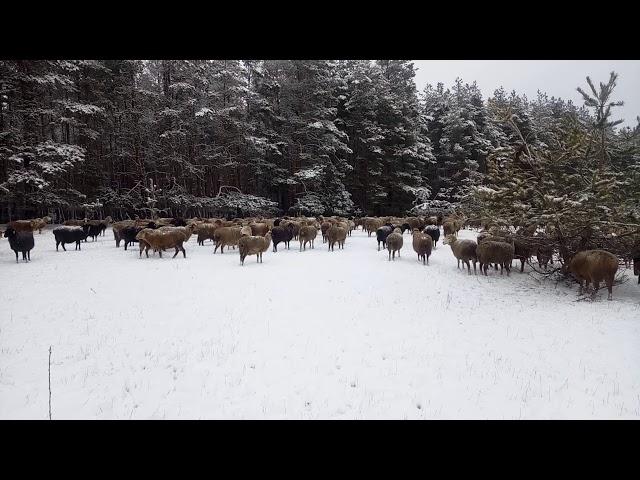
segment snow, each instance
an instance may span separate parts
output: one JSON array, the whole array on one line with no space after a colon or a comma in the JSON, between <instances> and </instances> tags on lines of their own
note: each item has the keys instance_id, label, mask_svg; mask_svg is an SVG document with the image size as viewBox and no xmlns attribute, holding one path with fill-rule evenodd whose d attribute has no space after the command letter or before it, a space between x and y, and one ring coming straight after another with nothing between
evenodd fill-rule
<instances>
[{"instance_id":1,"label":"snow","mask_svg":"<svg viewBox=\"0 0 640 480\"><path fill-rule=\"evenodd\" d=\"M262 265L250 256L240 268L237 249L213 256L210 242L198 247L194 236L186 246L187 257L138 259L138 249L116 249L111 232L94 243L83 243L81 251L56 252L51 227L37 235L31 263L17 263L6 239L0 240L3 309L0 319L0 418L42 419L48 417L48 348L52 345L52 415L54 419L203 418L325 418L329 419L376 418L640 418L640 289L634 279L614 289L614 301L607 302L605 288L594 302L579 300L576 287L536 280L529 274L470 276L458 269L448 246L439 244L426 267L418 262L407 233L401 258L389 263L386 251L377 252L375 240L359 230L346 240L345 249L328 253L319 236L314 250L298 252L298 242L291 241L291 251L265 252ZM462 231L461 238L475 238L476 232Z\"/></svg>"}]
</instances>

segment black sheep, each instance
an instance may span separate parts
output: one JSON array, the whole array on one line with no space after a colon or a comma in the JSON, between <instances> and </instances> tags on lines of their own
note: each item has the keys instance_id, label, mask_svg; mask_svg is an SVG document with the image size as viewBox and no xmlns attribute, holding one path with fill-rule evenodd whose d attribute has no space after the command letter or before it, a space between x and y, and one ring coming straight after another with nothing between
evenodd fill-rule
<instances>
[{"instance_id":1,"label":"black sheep","mask_svg":"<svg viewBox=\"0 0 640 480\"><path fill-rule=\"evenodd\" d=\"M271 231L272 235L273 249L274 252L277 252L277 247L278 243L284 243L289 250L289 242L293 239L294 235L293 231L294 225L290 223L285 227L275 226Z\"/></svg>"},{"instance_id":2,"label":"black sheep","mask_svg":"<svg viewBox=\"0 0 640 480\"><path fill-rule=\"evenodd\" d=\"M406 230L410 231L412 230L410 225L407 223L403 223L400 228L401 228L401 233L404 234Z\"/></svg>"},{"instance_id":3,"label":"black sheep","mask_svg":"<svg viewBox=\"0 0 640 480\"><path fill-rule=\"evenodd\" d=\"M54 228L52 233L54 234L56 242L56 251L59 251L59 245L62 245L64 251L66 251L65 244L70 243L76 243L76 247L75 250L81 250L81 241L86 239L88 235L87 231L85 228L74 226L62 226Z\"/></svg>"},{"instance_id":4,"label":"black sheep","mask_svg":"<svg viewBox=\"0 0 640 480\"><path fill-rule=\"evenodd\" d=\"M432 238L434 246L435 247L440 236L440 228L434 225L427 225L423 231L423 233L427 234Z\"/></svg>"},{"instance_id":5,"label":"black sheep","mask_svg":"<svg viewBox=\"0 0 640 480\"><path fill-rule=\"evenodd\" d=\"M4 237L8 238L11 249L15 252L16 258L16 263L19 263L18 258L18 252L22 253L23 260L30 261L30 250L34 248L34 239L32 231L22 231L18 232L13 228L9 227L4 233Z\"/></svg>"},{"instance_id":6,"label":"black sheep","mask_svg":"<svg viewBox=\"0 0 640 480\"><path fill-rule=\"evenodd\" d=\"M138 242L135 237L144 227L127 226L120 230L120 237L124 242L124 249L126 252L128 245Z\"/></svg>"},{"instance_id":7,"label":"black sheep","mask_svg":"<svg viewBox=\"0 0 640 480\"><path fill-rule=\"evenodd\" d=\"M637 275L638 277L638 284L640 284L640 256L633 258L634 271L634 275Z\"/></svg>"},{"instance_id":8,"label":"black sheep","mask_svg":"<svg viewBox=\"0 0 640 480\"><path fill-rule=\"evenodd\" d=\"M376 230L376 237L378 244L378 251L380 251L380 243L382 243L383 249L386 249L386 240L389 235L393 232L393 227L388 225L386 225L381 227Z\"/></svg>"},{"instance_id":9,"label":"black sheep","mask_svg":"<svg viewBox=\"0 0 640 480\"><path fill-rule=\"evenodd\" d=\"M85 240L86 242L88 237L92 237L92 240L95 241L97 237L100 233L102 229L100 224L87 224L82 227L84 231L86 234ZM70 243L72 242L68 242L66 243Z\"/></svg>"},{"instance_id":10,"label":"black sheep","mask_svg":"<svg viewBox=\"0 0 640 480\"><path fill-rule=\"evenodd\" d=\"M280 225L281 219L279 218L275 220L274 221L274 227L276 227Z\"/></svg>"},{"instance_id":11,"label":"black sheep","mask_svg":"<svg viewBox=\"0 0 640 480\"><path fill-rule=\"evenodd\" d=\"M175 217L177 218L173 218L170 223L174 226L185 226L187 225L185 220L182 218Z\"/></svg>"}]
</instances>

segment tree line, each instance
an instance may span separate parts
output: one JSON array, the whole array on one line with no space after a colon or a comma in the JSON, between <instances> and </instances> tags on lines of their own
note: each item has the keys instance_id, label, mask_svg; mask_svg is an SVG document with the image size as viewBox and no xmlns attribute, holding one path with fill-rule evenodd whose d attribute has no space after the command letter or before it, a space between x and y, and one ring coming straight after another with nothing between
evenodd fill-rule
<instances>
[{"instance_id":1,"label":"tree line","mask_svg":"<svg viewBox=\"0 0 640 480\"><path fill-rule=\"evenodd\" d=\"M0 60L0 216L3 221L54 214L61 219L86 216L122 218L155 214L167 216L234 216L260 214L349 215L400 215L461 207L478 216L497 215L510 219L551 215L549 208L579 208L615 216L620 223L638 223L639 128L620 128L611 118L613 105L596 88L584 93L585 106L540 94L534 100L499 89L485 101L477 85L459 80L449 89L438 83L417 91L413 62L392 60L97 60ZM580 196L588 177L598 184Z\"/></svg>"}]
</instances>

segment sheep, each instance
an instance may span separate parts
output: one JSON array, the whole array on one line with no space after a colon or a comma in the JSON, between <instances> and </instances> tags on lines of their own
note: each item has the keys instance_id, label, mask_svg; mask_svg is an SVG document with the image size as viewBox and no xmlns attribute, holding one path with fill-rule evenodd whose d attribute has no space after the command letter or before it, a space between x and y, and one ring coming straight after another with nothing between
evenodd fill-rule
<instances>
[{"instance_id":1,"label":"sheep","mask_svg":"<svg viewBox=\"0 0 640 480\"><path fill-rule=\"evenodd\" d=\"M273 243L273 251L277 253L277 245L280 243L284 243L287 249L289 249L289 243L293 238L293 224L289 224L286 226L275 226L271 231Z\"/></svg>"},{"instance_id":2,"label":"sheep","mask_svg":"<svg viewBox=\"0 0 640 480\"><path fill-rule=\"evenodd\" d=\"M318 231L316 227L307 225L300 228L299 235L300 247L300 251L306 250L306 244L309 243L311 248L314 249L314 242Z\"/></svg>"},{"instance_id":3,"label":"sheep","mask_svg":"<svg viewBox=\"0 0 640 480\"><path fill-rule=\"evenodd\" d=\"M271 232L267 232L265 236L244 236L239 239L238 244L238 248L240 256L241 265L244 265L244 261L247 255L257 255L257 262L262 263L262 254L269 249L271 242Z\"/></svg>"},{"instance_id":4,"label":"sheep","mask_svg":"<svg viewBox=\"0 0 640 480\"><path fill-rule=\"evenodd\" d=\"M432 238L427 234L422 233L418 228L413 230L413 247L414 251L418 254L418 261L422 258L423 264L428 263L429 256L431 255L432 249Z\"/></svg>"},{"instance_id":5,"label":"sheep","mask_svg":"<svg viewBox=\"0 0 640 480\"><path fill-rule=\"evenodd\" d=\"M188 242L194 232L196 227L194 224L192 224L185 226L165 226L157 228L160 231L169 232L174 231L178 231L182 232L185 236L185 242Z\"/></svg>"},{"instance_id":6,"label":"sheep","mask_svg":"<svg viewBox=\"0 0 640 480\"><path fill-rule=\"evenodd\" d=\"M458 261L458 268L460 268L460 261L463 261L463 270L465 264L468 268L468 274L471 275L470 268L470 261L473 261L474 270L474 274L477 274L476 265L478 260L477 253L477 245L475 241L464 239L458 239L452 234L445 236L443 244L449 244L452 252Z\"/></svg>"},{"instance_id":7,"label":"sheep","mask_svg":"<svg viewBox=\"0 0 640 480\"><path fill-rule=\"evenodd\" d=\"M346 229L340 226L333 226L327 231L328 245L328 251L333 251L336 242L338 243L339 249L344 247L344 243L346 239Z\"/></svg>"},{"instance_id":8,"label":"sheep","mask_svg":"<svg viewBox=\"0 0 640 480\"><path fill-rule=\"evenodd\" d=\"M377 229L384 225L384 222L383 222L379 219L367 217L364 221L364 228L367 232L368 233L368 237L370 237L373 232L377 231Z\"/></svg>"},{"instance_id":9,"label":"sheep","mask_svg":"<svg viewBox=\"0 0 640 480\"><path fill-rule=\"evenodd\" d=\"M431 237L433 244L433 248L437 248L437 241L439 240L440 234L440 230L438 226L434 224L429 224L424 228L423 232Z\"/></svg>"},{"instance_id":10,"label":"sheep","mask_svg":"<svg viewBox=\"0 0 640 480\"><path fill-rule=\"evenodd\" d=\"M91 237L94 242L95 242L98 235L100 234L101 230L101 225L98 223L94 224L92 223L88 223L82 226L84 232L88 235L84 238L86 242L86 238Z\"/></svg>"},{"instance_id":11,"label":"sheep","mask_svg":"<svg viewBox=\"0 0 640 480\"><path fill-rule=\"evenodd\" d=\"M86 224L87 223L87 219L86 218L81 220L77 219L73 219L67 220L63 222L63 226L82 226Z\"/></svg>"},{"instance_id":12,"label":"sheep","mask_svg":"<svg viewBox=\"0 0 640 480\"><path fill-rule=\"evenodd\" d=\"M292 225L292 229L294 237L292 238L297 239L298 237L300 227L300 223L293 221L289 220L285 220L279 224L281 225L279 226L287 227L288 225Z\"/></svg>"},{"instance_id":13,"label":"sheep","mask_svg":"<svg viewBox=\"0 0 640 480\"><path fill-rule=\"evenodd\" d=\"M250 226L252 233L253 236L265 236L266 234L269 230L269 226L265 223L251 223Z\"/></svg>"},{"instance_id":14,"label":"sheep","mask_svg":"<svg viewBox=\"0 0 640 480\"><path fill-rule=\"evenodd\" d=\"M223 250L225 246L231 246L235 248L238 244L238 242L241 237L241 227L220 227L215 231L214 236L214 240L216 244L214 251L214 255L220 246L221 254L223 254Z\"/></svg>"},{"instance_id":15,"label":"sheep","mask_svg":"<svg viewBox=\"0 0 640 480\"><path fill-rule=\"evenodd\" d=\"M143 229L143 227L133 226L127 226L122 228L119 232L120 239L124 240L124 250L126 251L128 246L138 241L136 238L137 234Z\"/></svg>"},{"instance_id":16,"label":"sheep","mask_svg":"<svg viewBox=\"0 0 640 480\"><path fill-rule=\"evenodd\" d=\"M132 220L124 220L126 221L116 222L112 224L112 229L116 243L116 247L119 248L120 242L122 240L121 233L122 229L128 226L133 226L135 222Z\"/></svg>"},{"instance_id":17,"label":"sheep","mask_svg":"<svg viewBox=\"0 0 640 480\"><path fill-rule=\"evenodd\" d=\"M33 230L32 221L30 220L16 220L18 221L13 221L8 223L7 227L16 231L17 232L32 232Z\"/></svg>"},{"instance_id":18,"label":"sheep","mask_svg":"<svg viewBox=\"0 0 640 480\"><path fill-rule=\"evenodd\" d=\"M426 219L426 222L427 226L432 225L438 226L438 217L436 216L431 216Z\"/></svg>"},{"instance_id":19,"label":"sheep","mask_svg":"<svg viewBox=\"0 0 640 480\"><path fill-rule=\"evenodd\" d=\"M487 277L487 269L489 264L499 264L500 266L501 276L503 273L503 269L507 269L507 276L510 276L510 267L514 256L515 250L514 245L511 243L488 240L485 239L477 245L477 257L480 264L480 268Z\"/></svg>"},{"instance_id":20,"label":"sheep","mask_svg":"<svg viewBox=\"0 0 640 480\"><path fill-rule=\"evenodd\" d=\"M514 248L514 258L521 260L521 267L520 272L522 273L524 270L524 266L532 255L534 254L536 250L530 243L523 239L517 238L513 240Z\"/></svg>"},{"instance_id":21,"label":"sheep","mask_svg":"<svg viewBox=\"0 0 640 480\"><path fill-rule=\"evenodd\" d=\"M249 236L253 235L253 233L251 227L247 225L248 226L243 226L241 229L240 235L243 236Z\"/></svg>"},{"instance_id":22,"label":"sheep","mask_svg":"<svg viewBox=\"0 0 640 480\"><path fill-rule=\"evenodd\" d=\"M386 249L386 241L388 236L392 233L393 233L393 228L389 226L382 226L376 230L376 237L378 245L378 251L380 251L380 246L381 242L382 244L383 249Z\"/></svg>"},{"instance_id":23,"label":"sheep","mask_svg":"<svg viewBox=\"0 0 640 480\"><path fill-rule=\"evenodd\" d=\"M220 228L219 224L213 223L203 223L196 226L197 237L197 241L198 245L204 245L204 241L209 239L214 240L214 236L216 229ZM249 230L250 233L250 227Z\"/></svg>"},{"instance_id":24,"label":"sheep","mask_svg":"<svg viewBox=\"0 0 640 480\"><path fill-rule=\"evenodd\" d=\"M583 281L586 280L586 289L589 290L592 281L595 288L592 294L593 297L598 292L600 281L605 280L608 290L608 300L612 300L612 288L615 275L618 269L618 258L611 253L604 250L588 250L577 253L563 270L573 274L580 283L580 294L582 294L583 288Z\"/></svg>"},{"instance_id":25,"label":"sheep","mask_svg":"<svg viewBox=\"0 0 640 480\"><path fill-rule=\"evenodd\" d=\"M45 218L40 218L32 219L31 221L31 225L32 231L38 230L39 234L43 233L42 232L42 229L46 227L47 222L47 218L50 222L50 217L43 217Z\"/></svg>"},{"instance_id":26,"label":"sheep","mask_svg":"<svg viewBox=\"0 0 640 480\"><path fill-rule=\"evenodd\" d=\"M76 247L75 250L81 250L81 241L86 239L88 235L87 231L81 227L77 226L60 226L55 228L54 228L52 232L55 238L56 244L56 251L59 251L59 245L61 244L64 251L66 251L65 244L68 243L76 243Z\"/></svg>"},{"instance_id":27,"label":"sheep","mask_svg":"<svg viewBox=\"0 0 640 480\"><path fill-rule=\"evenodd\" d=\"M443 222L442 227L443 225L443 232L445 237L446 237L450 235L455 235L457 232L456 228L456 224L452 221L447 220Z\"/></svg>"},{"instance_id":28,"label":"sheep","mask_svg":"<svg viewBox=\"0 0 640 480\"><path fill-rule=\"evenodd\" d=\"M387 236L386 240L386 244L389 254L389 261L391 261L393 252L393 260L395 260L395 254L397 250L400 259L400 251L403 245L403 241L402 232L400 228L395 228L392 233Z\"/></svg>"},{"instance_id":29,"label":"sheep","mask_svg":"<svg viewBox=\"0 0 640 480\"><path fill-rule=\"evenodd\" d=\"M633 259L634 275L638 276L638 283L640 286L640 255L639 255L634 258Z\"/></svg>"},{"instance_id":30,"label":"sheep","mask_svg":"<svg viewBox=\"0 0 640 480\"><path fill-rule=\"evenodd\" d=\"M8 239L10 247L15 253L16 257L16 263L19 263L18 256L18 252L22 252L22 257L24 261L30 261L30 250L34 248L34 239L32 230L26 231L18 231L14 228L9 226L4 233L4 237Z\"/></svg>"},{"instance_id":31,"label":"sheep","mask_svg":"<svg viewBox=\"0 0 640 480\"><path fill-rule=\"evenodd\" d=\"M176 229L176 227L172 227L171 230L152 229L148 228L142 229L135 237L140 244L140 257L144 246L147 258L149 258L148 253L149 248L151 248L159 253L160 258L162 258L162 251L168 248L174 248L175 252L172 258L175 258L181 250L185 259L186 257L186 252L183 246L186 236L184 232Z\"/></svg>"},{"instance_id":32,"label":"sheep","mask_svg":"<svg viewBox=\"0 0 640 480\"><path fill-rule=\"evenodd\" d=\"M412 226L408 223L404 222L406 223L402 223L400 227L401 233L402 234L404 234L405 231L412 231Z\"/></svg>"},{"instance_id":33,"label":"sheep","mask_svg":"<svg viewBox=\"0 0 640 480\"><path fill-rule=\"evenodd\" d=\"M321 223L321 230L323 242L324 244L327 240L327 233L329 229L330 229L332 225L330 222L326 221L325 221Z\"/></svg>"}]
</instances>

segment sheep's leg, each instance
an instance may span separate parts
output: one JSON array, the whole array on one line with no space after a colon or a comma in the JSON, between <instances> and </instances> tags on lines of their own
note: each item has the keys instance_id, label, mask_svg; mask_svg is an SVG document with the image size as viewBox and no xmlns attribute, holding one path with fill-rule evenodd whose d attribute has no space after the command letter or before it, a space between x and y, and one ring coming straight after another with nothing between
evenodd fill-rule
<instances>
[{"instance_id":1,"label":"sheep's leg","mask_svg":"<svg viewBox=\"0 0 640 480\"><path fill-rule=\"evenodd\" d=\"M19 263L18 255L18 251L16 250L15 249L16 263Z\"/></svg>"},{"instance_id":2,"label":"sheep's leg","mask_svg":"<svg viewBox=\"0 0 640 480\"><path fill-rule=\"evenodd\" d=\"M608 292L608 300L612 300L612 294L613 278L608 278L606 281Z\"/></svg>"},{"instance_id":3,"label":"sheep's leg","mask_svg":"<svg viewBox=\"0 0 640 480\"><path fill-rule=\"evenodd\" d=\"M504 264L501 263L500 266L500 272L502 276L503 274Z\"/></svg>"},{"instance_id":4,"label":"sheep's leg","mask_svg":"<svg viewBox=\"0 0 640 480\"><path fill-rule=\"evenodd\" d=\"M523 273L525 262L526 261L523 257L521 260L521 268L520 272Z\"/></svg>"},{"instance_id":5,"label":"sheep's leg","mask_svg":"<svg viewBox=\"0 0 640 480\"><path fill-rule=\"evenodd\" d=\"M175 252L172 258L175 258L180 251L180 249L177 245L176 247L173 248L175 248Z\"/></svg>"},{"instance_id":6,"label":"sheep's leg","mask_svg":"<svg viewBox=\"0 0 640 480\"><path fill-rule=\"evenodd\" d=\"M473 261L474 271L474 275L477 275L476 266L476 261Z\"/></svg>"}]
</instances>

